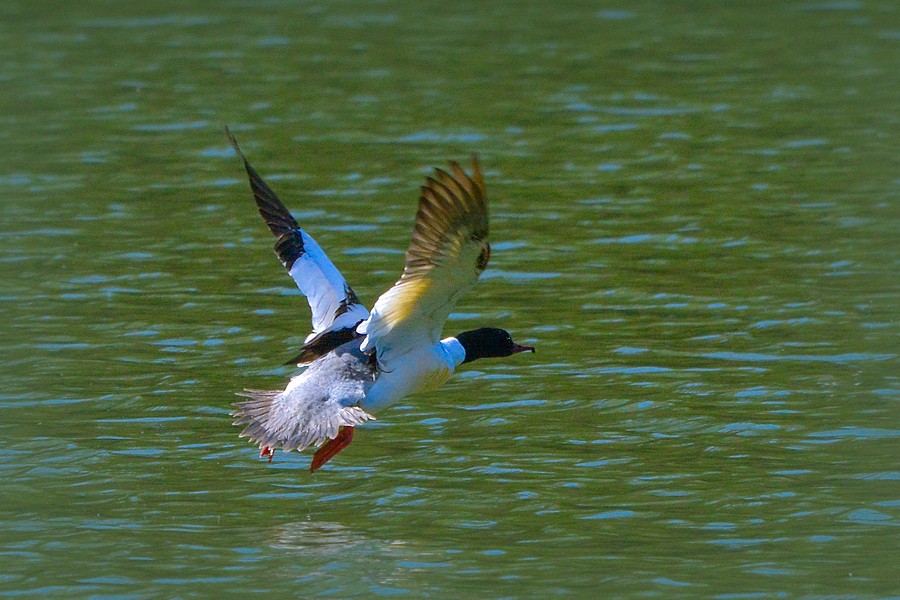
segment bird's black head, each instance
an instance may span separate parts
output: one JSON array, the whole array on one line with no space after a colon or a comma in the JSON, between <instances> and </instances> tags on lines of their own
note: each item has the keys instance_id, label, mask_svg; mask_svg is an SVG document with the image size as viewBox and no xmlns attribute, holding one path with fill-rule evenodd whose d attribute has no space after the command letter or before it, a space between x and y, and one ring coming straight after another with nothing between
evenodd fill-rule
<instances>
[{"instance_id":1,"label":"bird's black head","mask_svg":"<svg viewBox=\"0 0 900 600\"><path fill-rule=\"evenodd\" d=\"M516 353L527 351L535 352L535 347L525 346L514 343L509 333L503 329L495 328L481 328L460 333L456 337L465 351L464 364L480 358L506 357Z\"/></svg>"}]
</instances>

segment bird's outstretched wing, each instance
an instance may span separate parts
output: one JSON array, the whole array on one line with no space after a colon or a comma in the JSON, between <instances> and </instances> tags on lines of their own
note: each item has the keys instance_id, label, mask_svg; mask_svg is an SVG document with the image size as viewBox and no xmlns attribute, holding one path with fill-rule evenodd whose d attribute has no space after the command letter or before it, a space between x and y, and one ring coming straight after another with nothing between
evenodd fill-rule
<instances>
[{"instance_id":1,"label":"bird's outstretched wing","mask_svg":"<svg viewBox=\"0 0 900 600\"><path fill-rule=\"evenodd\" d=\"M301 353L289 363L307 363L356 336L356 326L370 315L341 274L314 239L301 229L291 214L247 160L227 126L225 132L232 145L243 161L259 212L276 239L274 251L307 299L312 312L312 331L306 339Z\"/></svg>"},{"instance_id":2,"label":"bird's outstretched wing","mask_svg":"<svg viewBox=\"0 0 900 600\"><path fill-rule=\"evenodd\" d=\"M472 287L486 267L490 256L490 247L487 240L489 230L487 202L483 178L477 158L473 160L471 177L455 162L450 163L450 172L436 168L434 177L428 177L421 191L411 243L407 251L403 274L393 287L381 295L373 307L371 315L357 330L367 336L362 345L364 352L376 348L379 361L384 365L420 344L437 344L444 324L457 300Z\"/></svg>"}]
</instances>

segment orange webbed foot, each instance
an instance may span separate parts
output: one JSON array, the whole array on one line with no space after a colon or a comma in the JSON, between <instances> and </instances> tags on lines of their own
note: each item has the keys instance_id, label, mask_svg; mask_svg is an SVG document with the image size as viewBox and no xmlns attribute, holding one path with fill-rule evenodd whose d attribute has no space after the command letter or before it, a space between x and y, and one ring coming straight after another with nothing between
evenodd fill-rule
<instances>
[{"instance_id":1,"label":"orange webbed foot","mask_svg":"<svg viewBox=\"0 0 900 600\"><path fill-rule=\"evenodd\" d=\"M262 446L260 453L260 458L267 457L269 463L271 463L273 459L275 450L267 446Z\"/></svg>"},{"instance_id":2,"label":"orange webbed foot","mask_svg":"<svg viewBox=\"0 0 900 600\"><path fill-rule=\"evenodd\" d=\"M311 474L317 470L352 442L354 427L346 426L341 428L336 437L323 444L314 454L310 467Z\"/></svg>"}]
</instances>

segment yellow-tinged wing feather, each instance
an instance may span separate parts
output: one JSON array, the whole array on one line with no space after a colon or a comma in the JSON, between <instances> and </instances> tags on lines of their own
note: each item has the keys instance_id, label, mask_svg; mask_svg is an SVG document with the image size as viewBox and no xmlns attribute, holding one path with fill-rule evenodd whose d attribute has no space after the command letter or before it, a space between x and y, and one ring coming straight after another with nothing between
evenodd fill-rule
<instances>
[{"instance_id":1,"label":"yellow-tinged wing feather","mask_svg":"<svg viewBox=\"0 0 900 600\"><path fill-rule=\"evenodd\" d=\"M436 168L434 177L428 177L422 187L410 246L407 251L403 274L395 284L376 301L369 319L360 325L359 331L367 335L362 347L365 351L376 347L380 359L387 360L423 343L437 343L446 320L457 300L472 287L486 267L490 256L487 200L482 173L477 159L473 159L471 177L455 162L450 163L450 172Z\"/></svg>"}]
</instances>

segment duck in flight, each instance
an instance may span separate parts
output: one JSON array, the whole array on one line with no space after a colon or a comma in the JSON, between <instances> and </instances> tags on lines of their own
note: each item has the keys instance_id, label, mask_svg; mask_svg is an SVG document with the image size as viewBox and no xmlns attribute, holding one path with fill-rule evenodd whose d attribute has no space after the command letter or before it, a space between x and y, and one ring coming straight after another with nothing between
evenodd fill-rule
<instances>
[{"instance_id":1,"label":"duck in flight","mask_svg":"<svg viewBox=\"0 0 900 600\"><path fill-rule=\"evenodd\" d=\"M417 392L435 389L444 383L459 366L481 358L505 357L535 348L514 343L507 330L485 327L441 339L442 328L458 299L473 286L487 265L490 255L487 200L483 178L477 159L473 159L471 176L453 161L448 170L437 169L421 189L412 237L401 278L377 300L369 312L322 249L300 226L247 160L228 128L225 133L244 164L259 212L276 239L275 252L308 301L312 314L312 329L299 354L290 362L305 367L283 390L247 390L239 395L250 399L234 404L235 425L245 426L240 435L260 445L260 456L271 460L276 449L301 451L312 444L318 446L309 469L313 473L351 442L355 426L375 418L371 414Z\"/></svg>"}]
</instances>

